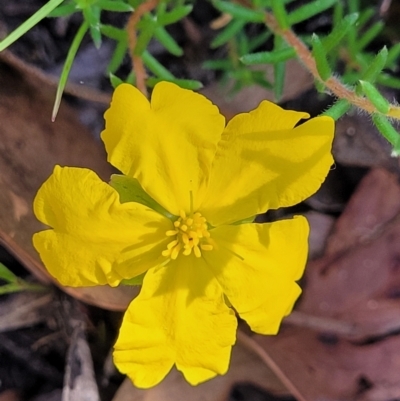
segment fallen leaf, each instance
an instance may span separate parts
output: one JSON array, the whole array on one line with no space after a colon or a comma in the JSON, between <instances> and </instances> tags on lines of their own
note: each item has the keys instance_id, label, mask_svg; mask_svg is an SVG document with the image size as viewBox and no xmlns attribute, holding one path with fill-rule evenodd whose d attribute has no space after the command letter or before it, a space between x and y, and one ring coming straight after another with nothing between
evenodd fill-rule
<instances>
[{"instance_id":1,"label":"fallen leaf","mask_svg":"<svg viewBox=\"0 0 400 401\"><path fill-rule=\"evenodd\" d=\"M50 121L52 107L54 99L55 88L40 76L30 73L30 69L22 68L23 63L14 57L0 56L0 170L0 242L10 252L43 283L54 282L45 269L32 245L31 239L34 232L44 229L43 225L37 221L32 212L32 201L39 187L51 173L55 164L74 166L87 167L97 172L103 180L108 180L113 171L107 163L104 148L77 119L74 111L66 104L62 104L56 123ZM137 289L133 287L120 287L114 288L103 286L90 288L63 288L68 293L81 300L107 309L124 310L136 293Z\"/></svg>"}]
</instances>

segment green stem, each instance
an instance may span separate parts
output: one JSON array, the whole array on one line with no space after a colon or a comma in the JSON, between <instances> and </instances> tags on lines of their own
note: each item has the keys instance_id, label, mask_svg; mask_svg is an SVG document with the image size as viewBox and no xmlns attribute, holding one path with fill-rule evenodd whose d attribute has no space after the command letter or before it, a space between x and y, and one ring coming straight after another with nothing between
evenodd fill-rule
<instances>
[{"instance_id":1,"label":"green stem","mask_svg":"<svg viewBox=\"0 0 400 401\"><path fill-rule=\"evenodd\" d=\"M80 27L74 38L66 58L60 78L59 83L57 89L56 97L53 109L52 116L52 122L54 122L56 118L59 108L61 101L62 95L67 82L68 77L75 57L79 47L82 41L84 36L89 28L89 23L85 20Z\"/></svg>"}]
</instances>

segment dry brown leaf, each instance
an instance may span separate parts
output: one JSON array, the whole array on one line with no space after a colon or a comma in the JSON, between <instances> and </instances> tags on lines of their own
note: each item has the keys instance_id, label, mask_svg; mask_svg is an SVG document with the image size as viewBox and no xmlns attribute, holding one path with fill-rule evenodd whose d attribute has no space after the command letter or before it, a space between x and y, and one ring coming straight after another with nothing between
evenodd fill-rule
<instances>
[{"instance_id":1,"label":"dry brown leaf","mask_svg":"<svg viewBox=\"0 0 400 401\"><path fill-rule=\"evenodd\" d=\"M400 260L399 244L400 240L399 196L400 188L396 176L383 170L374 170L365 178L349 203L348 207L340 218L330 239L330 252L321 259L310 263L307 268L304 294L293 318L286 319L292 325L285 325L277 337L255 336L256 341L264 348L307 401L322 400L346 400L381 401L398 398L400 391L398 375L400 368ZM304 326L311 327L313 319L317 320L313 330Z\"/></svg>"},{"instance_id":2,"label":"dry brown leaf","mask_svg":"<svg viewBox=\"0 0 400 401\"><path fill-rule=\"evenodd\" d=\"M275 375L265 364L261 359L248 349L241 344L236 344L233 349L230 368L225 376L219 376L211 380L197 386L192 386L186 382L181 373L174 368L169 374L160 384L153 388L146 390L138 389L134 387L129 379L125 379L112 401L223 401L227 399L233 385L239 383L251 383L276 394L287 394L288 392Z\"/></svg>"},{"instance_id":3,"label":"dry brown leaf","mask_svg":"<svg viewBox=\"0 0 400 401\"><path fill-rule=\"evenodd\" d=\"M50 120L55 88L36 76L31 76L21 68L21 61L15 63L13 58L1 56L0 61L0 193L0 242L44 284L53 281L42 265L31 241L32 234L44 228L35 218L32 211L32 201L38 188L50 174L55 164L87 167L97 172L103 179L108 180L113 169L107 164L104 149L78 121L73 110L64 103L54 124ZM107 286L93 288L63 288L71 295L83 301L109 309L124 310L137 290L132 287L111 288Z\"/></svg>"}]
</instances>

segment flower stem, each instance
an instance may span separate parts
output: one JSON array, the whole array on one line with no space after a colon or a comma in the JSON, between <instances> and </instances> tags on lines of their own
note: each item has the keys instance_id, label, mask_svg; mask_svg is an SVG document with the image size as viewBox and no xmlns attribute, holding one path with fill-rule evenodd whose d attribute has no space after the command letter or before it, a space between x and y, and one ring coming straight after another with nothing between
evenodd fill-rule
<instances>
[{"instance_id":1,"label":"flower stem","mask_svg":"<svg viewBox=\"0 0 400 401\"><path fill-rule=\"evenodd\" d=\"M128 36L128 41L131 59L132 59L132 66L136 79L136 85L139 90L147 97L148 96L146 84L146 79L147 75L146 72L141 55L135 54L135 49L137 42L137 31L136 27L139 22L141 18L145 13L149 12L155 8L160 0L149 0L139 5L135 11L131 15L127 23L126 28Z\"/></svg>"}]
</instances>

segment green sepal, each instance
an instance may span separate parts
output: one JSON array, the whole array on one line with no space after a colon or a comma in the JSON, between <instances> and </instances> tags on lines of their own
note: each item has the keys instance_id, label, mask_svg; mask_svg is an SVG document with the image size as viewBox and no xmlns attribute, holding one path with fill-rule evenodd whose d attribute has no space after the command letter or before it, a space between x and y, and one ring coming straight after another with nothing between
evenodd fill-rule
<instances>
[{"instance_id":1,"label":"green sepal","mask_svg":"<svg viewBox=\"0 0 400 401\"><path fill-rule=\"evenodd\" d=\"M363 92L373 105L376 107L377 111L382 112L380 113L386 114L389 112L390 106L389 102L385 99L375 87L370 83L369 82L360 80L359 83L361 88Z\"/></svg>"},{"instance_id":2,"label":"green sepal","mask_svg":"<svg viewBox=\"0 0 400 401\"><path fill-rule=\"evenodd\" d=\"M332 76L332 72L328 62L326 52L317 34L313 34L311 39L312 47L312 54L315 60L317 69L320 77L323 81L327 80Z\"/></svg>"},{"instance_id":3,"label":"green sepal","mask_svg":"<svg viewBox=\"0 0 400 401\"><path fill-rule=\"evenodd\" d=\"M121 285L132 286L140 286L143 284L143 280L147 272L145 272L141 274L130 279L125 279L121 281Z\"/></svg>"},{"instance_id":4,"label":"green sepal","mask_svg":"<svg viewBox=\"0 0 400 401\"><path fill-rule=\"evenodd\" d=\"M247 218L246 218L233 223L230 225L235 225L248 224L253 223L256 217L257 216L252 216Z\"/></svg>"},{"instance_id":5,"label":"green sepal","mask_svg":"<svg viewBox=\"0 0 400 401\"><path fill-rule=\"evenodd\" d=\"M160 214L170 219L176 219L176 217L170 213L157 202L149 195L143 189L137 179L123 175L113 174L111 177L109 184L117 191L120 197L120 203L132 202L136 202L141 204L147 206Z\"/></svg>"},{"instance_id":6,"label":"green sepal","mask_svg":"<svg viewBox=\"0 0 400 401\"><path fill-rule=\"evenodd\" d=\"M380 114L374 113L372 116L372 120L377 128L388 142L392 145L393 149L392 155L396 157L400 155L400 136L398 132L394 128L389 121L388 118Z\"/></svg>"},{"instance_id":7,"label":"green sepal","mask_svg":"<svg viewBox=\"0 0 400 401\"><path fill-rule=\"evenodd\" d=\"M110 72L109 74L110 82L114 90L115 89L121 84L125 82L123 80L112 73Z\"/></svg>"}]
</instances>

